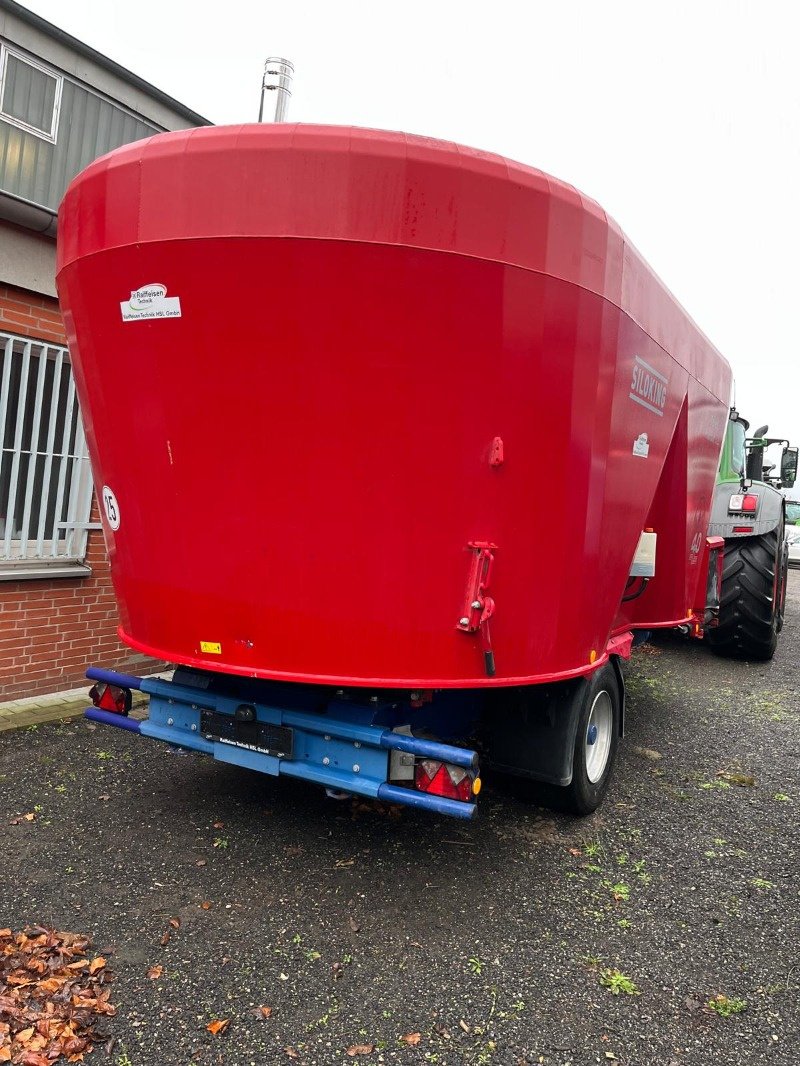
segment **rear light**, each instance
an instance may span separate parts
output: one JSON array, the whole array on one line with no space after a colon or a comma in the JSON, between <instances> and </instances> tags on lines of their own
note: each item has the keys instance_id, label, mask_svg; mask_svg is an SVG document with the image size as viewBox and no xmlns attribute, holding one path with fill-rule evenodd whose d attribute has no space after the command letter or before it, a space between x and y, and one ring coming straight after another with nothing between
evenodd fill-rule
<instances>
[{"instance_id":1,"label":"rear light","mask_svg":"<svg viewBox=\"0 0 800 1066\"><path fill-rule=\"evenodd\" d=\"M132 704L132 695L130 690L106 683L97 683L90 690L89 695L94 706L100 709L127 716Z\"/></svg>"},{"instance_id":2,"label":"rear light","mask_svg":"<svg viewBox=\"0 0 800 1066\"><path fill-rule=\"evenodd\" d=\"M754 527L752 526L739 525L732 528L732 532L735 534L740 534L749 533L753 532Z\"/></svg>"},{"instance_id":3,"label":"rear light","mask_svg":"<svg viewBox=\"0 0 800 1066\"><path fill-rule=\"evenodd\" d=\"M753 514L757 511L758 505L758 495L752 494L735 494L730 496L729 507L729 513L748 513Z\"/></svg>"},{"instance_id":4,"label":"rear light","mask_svg":"<svg viewBox=\"0 0 800 1066\"><path fill-rule=\"evenodd\" d=\"M434 760L423 760L416 765L415 774L415 787L419 791L452 799L468 802L480 789L479 778L473 779L466 769L448 763L444 763Z\"/></svg>"}]
</instances>

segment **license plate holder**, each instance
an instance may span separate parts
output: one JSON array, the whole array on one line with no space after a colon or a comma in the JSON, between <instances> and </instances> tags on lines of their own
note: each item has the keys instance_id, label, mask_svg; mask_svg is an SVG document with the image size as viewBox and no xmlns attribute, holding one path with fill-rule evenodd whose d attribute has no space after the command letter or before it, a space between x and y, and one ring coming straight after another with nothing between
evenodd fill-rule
<instances>
[{"instance_id":1,"label":"license plate holder","mask_svg":"<svg viewBox=\"0 0 800 1066\"><path fill-rule=\"evenodd\" d=\"M294 730L289 727L257 720L253 721L241 721L230 715L204 709L201 712L201 731L205 739L219 742L279 758L292 758L293 752Z\"/></svg>"}]
</instances>

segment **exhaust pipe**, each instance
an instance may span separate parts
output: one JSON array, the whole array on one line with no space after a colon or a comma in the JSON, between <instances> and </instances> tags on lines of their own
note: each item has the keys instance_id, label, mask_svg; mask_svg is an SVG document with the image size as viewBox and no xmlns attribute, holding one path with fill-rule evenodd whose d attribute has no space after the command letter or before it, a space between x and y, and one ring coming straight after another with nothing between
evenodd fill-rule
<instances>
[{"instance_id":1,"label":"exhaust pipe","mask_svg":"<svg viewBox=\"0 0 800 1066\"><path fill-rule=\"evenodd\" d=\"M258 121L285 122L287 113L289 101L291 96L294 67L292 62L286 59L278 57L271 57L266 60L262 81L260 106ZM264 119L265 99L267 92L272 92L274 96L274 108L271 115Z\"/></svg>"}]
</instances>

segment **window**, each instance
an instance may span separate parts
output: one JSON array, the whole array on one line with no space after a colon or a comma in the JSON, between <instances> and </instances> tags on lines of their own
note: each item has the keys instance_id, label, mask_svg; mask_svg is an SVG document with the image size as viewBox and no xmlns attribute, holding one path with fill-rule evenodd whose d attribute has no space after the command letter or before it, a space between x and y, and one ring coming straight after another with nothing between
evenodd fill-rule
<instances>
[{"instance_id":1,"label":"window","mask_svg":"<svg viewBox=\"0 0 800 1066\"><path fill-rule=\"evenodd\" d=\"M92 493L91 476L85 438L67 349L0 332L0 576L8 578L27 571L80 564L84 557Z\"/></svg>"},{"instance_id":2,"label":"window","mask_svg":"<svg viewBox=\"0 0 800 1066\"><path fill-rule=\"evenodd\" d=\"M745 449L746 429L742 422L737 420L731 423L731 432L730 436L731 444L731 465L734 472L740 475L744 473L746 456Z\"/></svg>"},{"instance_id":3,"label":"window","mask_svg":"<svg viewBox=\"0 0 800 1066\"><path fill-rule=\"evenodd\" d=\"M23 129L55 143L62 86L62 77L4 46L0 50L0 117Z\"/></svg>"}]
</instances>

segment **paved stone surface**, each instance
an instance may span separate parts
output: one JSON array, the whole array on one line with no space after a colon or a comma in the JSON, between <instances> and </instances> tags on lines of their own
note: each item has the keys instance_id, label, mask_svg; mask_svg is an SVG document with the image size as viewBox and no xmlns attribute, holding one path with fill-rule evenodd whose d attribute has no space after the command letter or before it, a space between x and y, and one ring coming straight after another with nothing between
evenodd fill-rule
<instances>
[{"instance_id":1,"label":"paved stone surface","mask_svg":"<svg viewBox=\"0 0 800 1066\"><path fill-rule=\"evenodd\" d=\"M45 695L0 702L0 732L6 730L24 728L49 722L66 720L81 715L90 702L87 694L91 683L87 681L80 689L60 691ZM133 692L133 707L142 707L148 700L144 694ZM170 671L154 675L166 677L172 676Z\"/></svg>"},{"instance_id":2,"label":"paved stone surface","mask_svg":"<svg viewBox=\"0 0 800 1066\"><path fill-rule=\"evenodd\" d=\"M800 573L791 573L787 626L772 664L729 663L670 635L639 651L629 669L628 731L611 791L600 813L579 822L536 809L489 782L478 823L468 826L405 812L398 816L371 804L339 805L294 782L271 780L80 720L5 732L0 736L1 924L45 923L91 934L97 946L110 948L119 1013L107 1026L116 1043L109 1059L98 1049L92 1060L123 1066L365 1062L573 1066L594 1063L794 1066L800 1053L800 929L798 889ZM230 1019L226 1032L214 1038L205 1027L214 1019Z\"/></svg>"},{"instance_id":3,"label":"paved stone surface","mask_svg":"<svg viewBox=\"0 0 800 1066\"><path fill-rule=\"evenodd\" d=\"M50 695L4 702L0 703L0 731L26 727L69 718L81 714L88 703L86 694L87 687L80 690L55 693Z\"/></svg>"}]
</instances>

